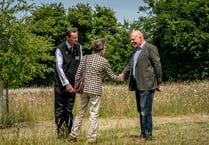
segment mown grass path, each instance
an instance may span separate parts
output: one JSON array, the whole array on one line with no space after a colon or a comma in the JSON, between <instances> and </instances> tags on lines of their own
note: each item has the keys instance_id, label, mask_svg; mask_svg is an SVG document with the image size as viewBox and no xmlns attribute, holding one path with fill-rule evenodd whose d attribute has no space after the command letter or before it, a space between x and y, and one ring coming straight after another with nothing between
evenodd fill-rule
<instances>
[{"instance_id":1,"label":"mown grass path","mask_svg":"<svg viewBox=\"0 0 209 145\"><path fill-rule=\"evenodd\" d=\"M100 130L105 130L117 128L126 128L139 127L139 119L136 117L132 118L122 117L114 117L110 118L98 118L99 131ZM194 115L178 116L154 116L153 119L153 126L161 124L172 123L186 123L199 121L209 122L209 115L205 114L192 114ZM42 121L38 122L28 123L23 123L18 125L21 129L26 131L28 128L29 127L34 127L38 130L41 131L41 130L45 131L47 130L51 133L55 131L55 126L54 121ZM89 122L89 117L88 119L87 117L83 119L81 129L83 130L87 130Z\"/></svg>"},{"instance_id":2,"label":"mown grass path","mask_svg":"<svg viewBox=\"0 0 209 145\"><path fill-rule=\"evenodd\" d=\"M209 145L209 114L191 114L193 115L179 116L153 116L153 129L154 139L145 143L147 145L197 145ZM24 145L28 144L35 145L70 145L66 140L59 140L57 139L55 123L52 119L51 121L45 121L33 122L17 124L14 127L0 130L0 136L1 140L0 145ZM98 145L132 145L137 143L133 141L133 137L138 136L140 132L139 121L137 117L132 118L122 117L114 117L110 118L98 118L99 129L98 134ZM78 142L72 144L79 145L85 145L87 140L87 131L89 122L89 118L85 117L82 123L81 129L81 133L78 139Z\"/></svg>"}]
</instances>

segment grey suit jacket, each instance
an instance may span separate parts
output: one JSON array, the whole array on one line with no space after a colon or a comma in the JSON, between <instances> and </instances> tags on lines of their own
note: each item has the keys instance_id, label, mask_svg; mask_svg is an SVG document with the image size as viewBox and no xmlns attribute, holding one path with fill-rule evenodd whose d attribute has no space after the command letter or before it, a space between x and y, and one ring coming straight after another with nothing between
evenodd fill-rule
<instances>
[{"instance_id":1,"label":"grey suit jacket","mask_svg":"<svg viewBox=\"0 0 209 145\"><path fill-rule=\"evenodd\" d=\"M162 71L159 53L158 52L157 47L151 44L146 42L143 48L142 49L137 62L135 71L136 71L135 75L136 79L133 79L132 74L132 65L134 53L133 53L128 65L126 66L122 72L123 73L124 73L126 79L130 75L129 90L135 90L137 86L137 88L141 91L148 90L155 90L158 84L159 85L161 83L162 79Z\"/></svg>"},{"instance_id":2,"label":"grey suit jacket","mask_svg":"<svg viewBox=\"0 0 209 145\"><path fill-rule=\"evenodd\" d=\"M98 53L96 53L94 54L88 55L84 56L77 70L77 72L75 78L75 86L76 86L81 75L83 66L84 66L85 61L86 57L87 56L86 69L85 79L84 86L84 91L82 92L98 95L102 95L102 78L105 73L110 79L119 82L120 80L119 76L114 75L110 67L108 60L106 59Z\"/></svg>"}]
</instances>

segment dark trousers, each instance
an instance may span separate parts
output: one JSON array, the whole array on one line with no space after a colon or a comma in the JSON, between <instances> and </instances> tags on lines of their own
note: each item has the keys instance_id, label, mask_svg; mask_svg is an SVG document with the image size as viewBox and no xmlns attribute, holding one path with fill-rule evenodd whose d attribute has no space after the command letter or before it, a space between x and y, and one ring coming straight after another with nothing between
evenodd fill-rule
<instances>
[{"instance_id":1,"label":"dark trousers","mask_svg":"<svg viewBox=\"0 0 209 145\"><path fill-rule=\"evenodd\" d=\"M70 133L72 127L73 121L73 108L75 101L75 93L70 93L61 88L61 90L59 87L55 87L54 89L55 101L55 122L57 127L58 135L61 139L61 137L65 137L68 133Z\"/></svg>"},{"instance_id":2,"label":"dark trousers","mask_svg":"<svg viewBox=\"0 0 209 145\"><path fill-rule=\"evenodd\" d=\"M153 98L155 90L143 91L139 91L137 88L135 92L136 98L137 109L140 115L140 122L141 132L141 136L145 138L148 136L152 136L152 110Z\"/></svg>"}]
</instances>

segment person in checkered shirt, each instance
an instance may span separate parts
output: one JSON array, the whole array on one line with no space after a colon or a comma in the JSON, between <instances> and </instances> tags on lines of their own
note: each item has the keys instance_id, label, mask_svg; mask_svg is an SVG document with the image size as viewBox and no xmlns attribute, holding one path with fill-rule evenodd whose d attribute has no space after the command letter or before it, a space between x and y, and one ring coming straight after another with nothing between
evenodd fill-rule
<instances>
[{"instance_id":1,"label":"person in checkered shirt","mask_svg":"<svg viewBox=\"0 0 209 145\"><path fill-rule=\"evenodd\" d=\"M98 112L100 104L102 93L102 79L103 75L107 75L110 79L114 81L119 82L123 81L123 78L119 76L114 75L110 67L110 65L107 59L102 56L105 54L105 43L106 43L105 39L101 38L96 40L92 42L92 46L94 53L90 55L85 55L82 60L78 68L75 78L75 87L81 75L82 71L83 70L81 69L85 67L84 65L86 64L86 70L83 93L80 94L80 110L78 114L76 116L72 127L71 132L68 137L69 142L70 141L77 141L77 137L79 133L82 119L84 117L88 104L90 105L90 125L88 129L87 138L88 136L88 142L93 143L91 142L96 142L97 126L98 126L97 122Z\"/></svg>"}]
</instances>

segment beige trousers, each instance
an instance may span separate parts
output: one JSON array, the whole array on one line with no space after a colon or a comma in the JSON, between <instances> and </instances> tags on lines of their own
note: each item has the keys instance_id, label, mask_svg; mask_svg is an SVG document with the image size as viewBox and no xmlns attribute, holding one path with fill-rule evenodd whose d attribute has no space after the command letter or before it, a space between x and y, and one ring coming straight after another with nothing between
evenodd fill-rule
<instances>
[{"instance_id":1,"label":"beige trousers","mask_svg":"<svg viewBox=\"0 0 209 145\"><path fill-rule=\"evenodd\" d=\"M86 93L82 93L80 97L80 110L78 114L77 114L73 123L73 124L70 135L73 137L77 137L80 132L80 129L81 123L87 109L88 104L89 102L90 116L90 124L88 130L88 134L87 134L88 139L95 138L96 138L97 128L97 122L98 112L100 104L101 96Z\"/></svg>"}]
</instances>

